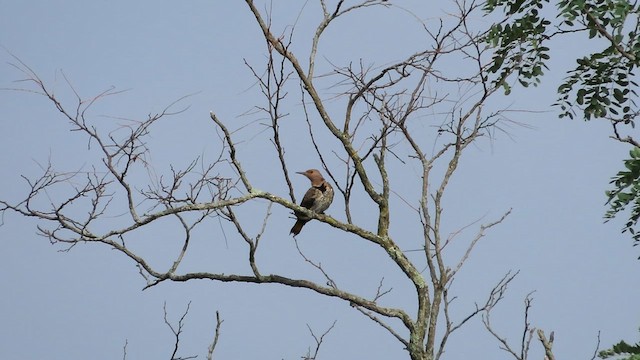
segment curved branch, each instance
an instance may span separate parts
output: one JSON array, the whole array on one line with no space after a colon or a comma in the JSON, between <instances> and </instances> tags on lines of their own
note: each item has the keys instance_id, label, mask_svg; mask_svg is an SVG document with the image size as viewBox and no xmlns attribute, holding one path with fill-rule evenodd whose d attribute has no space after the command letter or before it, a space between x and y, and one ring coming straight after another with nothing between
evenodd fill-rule
<instances>
[{"instance_id":1,"label":"curved branch","mask_svg":"<svg viewBox=\"0 0 640 360\"><path fill-rule=\"evenodd\" d=\"M189 273L181 275L167 274L167 278L173 281L182 282L197 279L205 279L223 282L265 283L278 284L296 288L304 288L327 296L339 298L385 316L399 319L409 330L413 329L414 325L410 317L403 311L399 309L383 307L371 301L353 294L331 287L321 286L311 281L299 279L295 279L273 274L260 276L240 275L230 274L230 275L201 272Z\"/></svg>"}]
</instances>

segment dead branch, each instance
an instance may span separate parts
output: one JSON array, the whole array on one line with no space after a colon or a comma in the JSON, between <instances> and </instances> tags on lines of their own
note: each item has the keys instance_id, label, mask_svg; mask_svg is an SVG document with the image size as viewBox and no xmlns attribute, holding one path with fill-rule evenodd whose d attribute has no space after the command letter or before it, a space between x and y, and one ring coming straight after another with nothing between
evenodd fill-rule
<instances>
[{"instance_id":1,"label":"dead branch","mask_svg":"<svg viewBox=\"0 0 640 360\"><path fill-rule=\"evenodd\" d=\"M220 332L221 324L225 321L220 318L220 315L218 311L216 311L216 325L215 329L214 338L211 344L209 345L207 355L207 360L212 360L213 358L213 353L218 343Z\"/></svg>"},{"instance_id":2,"label":"dead branch","mask_svg":"<svg viewBox=\"0 0 640 360\"><path fill-rule=\"evenodd\" d=\"M527 360L531 341L536 328L531 326L529 319L529 314L532 302L532 292L526 296L524 302L525 306L524 313L524 325L522 333L521 341L519 345L519 351L512 348L505 337L500 336L492 326L490 320L490 314L492 307L486 309L483 315L482 320L485 327L494 338L501 344L499 348L509 353L517 360ZM543 330L538 329L538 335L539 337ZM549 353L551 349L549 346Z\"/></svg>"},{"instance_id":3,"label":"dead branch","mask_svg":"<svg viewBox=\"0 0 640 360\"><path fill-rule=\"evenodd\" d=\"M317 263L308 258L302 251L299 246L298 240L294 237L294 241L296 249L301 257L303 258L305 262L309 264L316 269L319 270L326 280L326 285L333 288L337 289L338 288L336 282L332 279L319 262Z\"/></svg>"},{"instance_id":4,"label":"dead branch","mask_svg":"<svg viewBox=\"0 0 640 360\"><path fill-rule=\"evenodd\" d=\"M552 349L554 338L554 334L552 331L548 339L546 337L543 330L538 328L537 333L538 337L544 348L545 352L545 360L555 360L554 353L553 355Z\"/></svg>"},{"instance_id":5,"label":"dead branch","mask_svg":"<svg viewBox=\"0 0 640 360\"><path fill-rule=\"evenodd\" d=\"M177 328L168 320L168 316L165 302L163 306L164 316L164 321L171 331L175 337L174 348L173 352L171 356L171 360L181 360L194 359L198 356L176 357L176 355L179 349L180 335L182 334L184 325L184 321L189 311L191 302L188 303L186 308L184 312L178 321Z\"/></svg>"},{"instance_id":6,"label":"dead branch","mask_svg":"<svg viewBox=\"0 0 640 360\"><path fill-rule=\"evenodd\" d=\"M507 352L519 360L526 360L534 329L529 322L530 296L525 299L524 331L517 350L491 327L490 312L503 298L509 284L517 274L509 272L493 287L484 303L478 304L462 319L451 319L451 285L481 238L510 214L510 209L497 220L479 226L458 262L449 262L447 245L465 228L443 236L444 203L464 155L472 144L495 135L505 118L487 102L519 67L515 59L496 75L487 70L494 65L490 48L483 40L488 30L478 31L468 23L482 5L474 2L455 1L458 12L431 24L421 21L427 45L393 63L378 66L361 59L334 66L328 74L316 75L321 36L336 19L363 8L378 6L393 8L386 0L362 0L349 6L342 0L330 8L324 0L319 0L322 16L311 39L307 65L300 61L293 44L295 26L281 34L275 34L269 9L264 16L252 0L245 1L268 45L265 69L246 63L256 80L264 102L255 106L249 115L265 113L273 149L272 160L277 158L289 199L272 189L255 189L245 166L233 125L209 112L223 150L211 164L195 157L186 167L170 166L165 175L155 176L147 138L154 125L163 118L181 113L173 110L177 101L145 119L126 121L113 129L93 121L88 110L98 101L120 92L111 88L85 100L62 73L75 99L70 105L55 96L33 70L19 60L17 66L32 87L24 90L45 96L71 125L71 130L84 135L98 159L89 169L59 172L49 163L42 167L42 174L34 179L26 179L26 196L16 203L0 200L0 212L11 211L39 220L38 231L50 241L72 247L80 243L98 243L115 250L132 260L146 281L145 289L166 281L183 282L199 279L260 284L278 284L344 300L396 338L407 350L413 360L440 359L450 335L481 313L486 328ZM326 225L327 232L337 230L383 252L391 264L401 271L414 289L416 308L410 311L377 303L391 288L385 290L381 279L373 299L340 289L321 263L303 252L294 238L300 257L321 273L327 284L261 272L256 257L274 205L301 213ZM310 140L324 169L343 197L346 222L296 205L288 169L284 118L289 115L290 80L297 81ZM212 217L226 221L248 248L249 274L197 271L180 273L189 257L189 247L196 228ZM127 245L135 232L159 220L172 220L181 230L177 253L166 271L152 265L147 257ZM417 236L408 229L398 233L392 226L392 192L418 214ZM268 202L260 230L250 230L241 209L248 203L259 201ZM407 168L419 191L409 197L396 187L404 175L397 167ZM165 304L165 321L175 336L174 359L189 305L175 327L168 321ZM317 78L336 78L332 88L340 92L327 99ZM319 337L309 328L316 344L314 352L310 347L306 358L315 359L325 336L335 324ZM414 241L409 248L421 248L420 259L409 258L398 241ZM212 359L222 321L216 312L217 324L213 341L208 350L208 359ZM149 173L148 186L141 186L133 180L136 171ZM375 230L359 225L359 215L376 221ZM537 335L550 354L553 336L548 341L540 330ZM334 148L320 140L321 130L339 146ZM447 63L451 60L465 64L452 73ZM361 209L351 199L364 198L368 207ZM331 99L344 108L335 111ZM343 169L336 171L332 161L337 161ZM104 224L102 219L111 217L117 220ZM389 325L396 318L402 326Z\"/></svg>"},{"instance_id":7,"label":"dead branch","mask_svg":"<svg viewBox=\"0 0 640 360\"><path fill-rule=\"evenodd\" d=\"M307 327L309 331L315 342L315 347L311 353L311 348L309 348L306 355L301 357L302 359L307 360L316 360L320 349L324 340L325 336L329 334L329 333L335 326L337 321L334 321L330 327L321 335L318 337L307 323Z\"/></svg>"}]
</instances>

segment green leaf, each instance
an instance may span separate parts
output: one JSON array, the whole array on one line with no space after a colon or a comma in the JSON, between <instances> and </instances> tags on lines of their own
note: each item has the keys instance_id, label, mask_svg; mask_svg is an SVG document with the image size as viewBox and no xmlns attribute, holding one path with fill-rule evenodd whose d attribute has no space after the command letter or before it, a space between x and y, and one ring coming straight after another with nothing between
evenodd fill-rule
<instances>
[{"instance_id":1,"label":"green leaf","mask_svg":"<svg viewBox=\"0 0 640 360\"><path fill-rule=\"evenodd\" d=\"M583 105L584 103L584 98L586 94L587 93L585 89L579 89L577 93L576 101L579 105Z\"/></svg>"}]
</instances>

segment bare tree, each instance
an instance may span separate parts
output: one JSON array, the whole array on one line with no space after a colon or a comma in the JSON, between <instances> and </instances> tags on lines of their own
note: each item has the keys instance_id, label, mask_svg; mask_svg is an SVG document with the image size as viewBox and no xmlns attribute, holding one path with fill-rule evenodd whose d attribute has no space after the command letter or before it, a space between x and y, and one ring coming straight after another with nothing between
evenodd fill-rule
<instances>
[{"instance_id":1,"label":"bare tree","mask_svg":"<svg viewBox=\"0 0 640 360\"><path fill-rule=\"evenodd\" d=\"M251 113L265 115L274 153L259 155L276 158L280 167L268 171L281 177L283 186L278 189L258 189L260 170L246 168L246 156L235 139L236 128L212 110L210 118L224 148L215 161L194 160L185 169L171 167L169 177L155 175L147 141L151 128L162 119L180 112L177 102L141 121L120 122L112 128L95 122L88 111L96 102L119 92L111 89L87 99L76 93L75 103L63 103L32 69L17 59L16 68L23 72L31 86L22 89L44 95L71 125L71 131L82 134L100 158L87 170L61 173L48 163L39 178L24 178L30 189L21 202L0 201L2 209L38 219L38 232L68 250L82 243L100 243L121 253L135 263L150 288L166 281L184 282L196 279L262 284L275 283L342 300L396 338L413 360L438 359L444 354L449 339L462 325L495 307L517 273L507 273L466 316L454 319L452 285L480 239L509 216L511 209L493 219L465 226L466 219L456 219L461 229L448 235L443 227L445 200L463 155L482 139L489 139L511 122L493 100L505 85L516 81L528 58L515 55L497 65L493 48L486 42L488 29L472 21L484 15L480 3L454 1L455 12L422 24L425 40L423 47L396 62L380 67L369 65L363 60L334 65L330 71L317 75L322 33L336 21L368 7L392 7L386 0L365 0L351 6L342 0L333 5L319 0L322 18L309 41L310 51L305 54L293 50L295 26L276 34L269 11L262 11L254 1L245 1L264 37L267 55L265 64L247 64L265 98ZM382 301L391 290L381 279L373 297L339 286L334 274L298 247L299 255L325 279L326 283L264 271L258 259L274 207L281 207L301 213L324 224L323 230L338 236L350 236L386 254L387 261L400 271L412 287L416 307L404 308ZM288 123L281 120L296 111L297 121L305 121L308 132L303 140L312 143L316 158L335 185L337 202L343 206L344 216L333 208L331 215L317 214L297 205L286 152L294 146L286 138ZM211 219L222 220L236 230L232 235L216 234L245 242L250 273L211 270L181 271L181 265L187 261L194 230ZM169 266L157 265L131 246L151 223L173 218L182 233L180 249ZM419 230L411 239L398 239L390 220L394 212L414 222ZM263 217L257 220L254 206L251 221L243 214L245 206L255 203L263 207ZM320 338L312 332L317 346L306 358L315 358L330 326ZM463 253L447 252L453 242L466 243ZM523 37L514 53L531 46L531 39ZM168 323L176 337L176 354L183 318L176 329ZM531 336L516 357L524 360ZM297 107L284 100L297 93ZM411 187L396 187L400 179L413 183ZM218 317L216 336L209 353L211 357L221 322ZM329 82L331 93L319 84ZM144 173L148 176L144 183L139 180ZM527 322L525 331L534 331Z\"/></svg>"}]
</instances>

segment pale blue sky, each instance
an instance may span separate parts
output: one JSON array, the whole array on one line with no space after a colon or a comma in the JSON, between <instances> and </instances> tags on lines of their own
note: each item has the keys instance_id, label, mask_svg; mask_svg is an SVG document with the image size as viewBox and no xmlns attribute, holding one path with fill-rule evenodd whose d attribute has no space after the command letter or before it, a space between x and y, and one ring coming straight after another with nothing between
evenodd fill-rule
<instances>
[{"instance_id":1,"label":"pale blue sky","mask_svg":"<svg viewBox=\"0 0 640 360\"><path fill-rule=\"evenodd\" d=\"M459 296L456 311L461 316L483 301L489 289L507 270L521 271L491 321L516 344L521 334L523 298L535 289L531 325L556 333L556 358L590 359L599 330L603 347L623 338L636 341L640 315L636 300L640 298L638 250L627 236L619 233L621 221L603 224L604 192L612 175L620 168L627 149L609 139L607 123L559 120L550 105L555 99L555 90L576 51L590 45L585 41L555 45L551 69L539 89L518 90L500 101L502 106L532 111L510 113L511 118L530 127L513 126L468 151L450 188L445 224L450 232L478 219L492 220L511 207L514 214L484 237L453 286ZM65 253L36 234L36 222L8 213L0 230L0 290L0 359L120 359L126 339L128 359L169 358L174 339L162 321L164 300L175 322L188 302L192 301L178 355L204 357L215 327L215 312L219 310L224 321L216 356L220 359L299 359L313 343L306 324L320 334L337 319L336 328L327 336L320 359L371 359L408 358L401 345L389 334L340 300L322 298L308 291L275 285L223 284L204 281L160 285L143 292L144 281L130 260L103 246L82 244ZM59 71L64 71L79 93L88 97L112 86L129 91L98 104L91 114L102 124L112 124L118 118L145 118L183 95L196 94L181 102L190 109L154 127L150 143L155 171L166 174L171 163L183 168L196 156L214 160L221 147L208 113L213 110L232 127L250 124L236 134L243 162L259 188L286 196L282 180L268 171L275 158L262 156L272 149L257 115L241 116L262 100L243 59L260 68L267 50L256 23L242 1L0 1L0 46L0 88L24 87L21 74L12 67L10 52L25 62L64 99L72 99ZM0 96L0 166L5 170L0 182L0 198L17 200L25 186L19 175L34 176L49 158L59 169L71 171L91 163L96 157L79 134L69 132L68 124L44 98L23 92L1 91ZM329 27L321 47L318 73L329 70L329 62L343 64L365 58L365 63L380 66L408 55L420 41L419 24L398 7L370 10ZM364 295L372 295L381 276L394 290L387 301L412 308L412 292L379 250L317 222L309 224L300 245L340 280L339 285ZM245 243L228 232L226 242L214 220L194 238L192 256L183 269L248 273ZM271 226L263 239L261 259L265 271L322 281L318 274L300 261L288 232L291 222L285 209L274 207ZM507 359L477 320L451 339L445 359L477 357ZM306 131L296 93L287 101L288 161L293 171L320 166L312 148L302 142L295 131ZM172 259L178 245L176 223L159 224L134 246L161 265ZM293 48L306 54L319 8L312 2L301 13ZM282 1L273 3L274 28L282 29L295 22L304 2ZM421 19L434 19L442 10L422 5L423 1L398 1ZM400 243L409 244L412 234L401 216L391 220L400 225L392 230ZM260 219L251 228L259 228L266 204L260 202L243 215ZM308 185L303 178L293 178L298 198ZM344 218L337 204L329 214ZM540 358L540 348L536 342L533 353ZM336 91L325 86L326 95Z\"/></svg>"}]
</instances>

